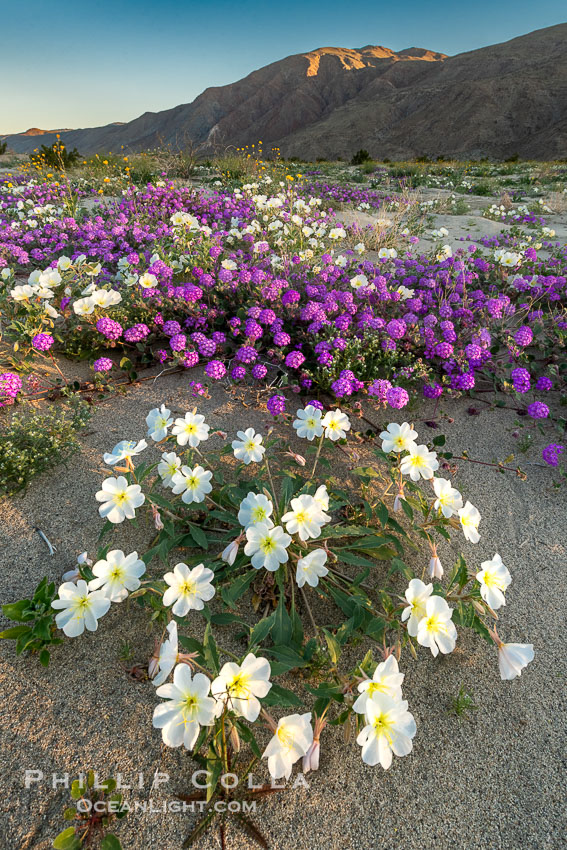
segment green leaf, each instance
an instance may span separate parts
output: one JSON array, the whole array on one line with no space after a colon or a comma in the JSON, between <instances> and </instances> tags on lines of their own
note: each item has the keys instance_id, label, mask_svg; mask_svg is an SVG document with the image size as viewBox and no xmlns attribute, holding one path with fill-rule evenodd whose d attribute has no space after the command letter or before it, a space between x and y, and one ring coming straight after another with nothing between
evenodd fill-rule
<instances>
[{"instance_id":1,"label":"green leaf","mask_svg":"<svg viewBox=\"0 0 567 850\"><path fill-rule=\"evenodd\" d=\"M276 683L272 683L272 686L266 697L262 699L262 704L269 706L278 706L286 708L290 708L304 705L303 701L292 691Z\"/></svg>"},{"instance_id":2,"label":"green leaf","mask_svg":"<svg viewBox=\"0 0 567 850\"><path fill-rule=\"evenodd\" d=\"M225 625L233 623L244 624L242 618L234 614L228 613L220 613L211 615L210 620L211 623L217 625Z\"/></svg>"},{"instance_id":3,"label":"green leaf","mask_svg":"<svg viewBox=\"0 0 567 850\"><path fill-rule=\"evenodd\" d=\"M45 648L40 651L39 658L40 664L45 667L49 667L50 657L50 652Z\"/></svg>"},{"instance_id":4,"label":"green leaf","mask_svg":"<svg viewBox=\"0 0 567 850\"><path fill-rule=\"evenodd\" d=\"M367 559L359 555L357 555L347 550L341 550L337 553L340 561L354 566L371 567L375 566L374 562Z\"/></svg>"},{"instance_id":5,"label":"green leaf","mask_svg":"<svg viewBox=\"0 0 567 850\"><path fill-rule=\"evenodd\" d=\"M122 846L118 838L112 833L108 833L103 839L100 845L100 850L122 850Z\"/></svg>"},{"instance_id":6,"label":"green leaf","mask_svg":"<svg viewBox=\"0 0 567 850\"><path fill-rule=\"evenodd\" d=\"M275 644L280 645L286 645L290 643L292 631L292 625L290 617L285 606L285 598L283 592L280 596L277 608L275 613L275 617L272 632L272 638Z\"/></svg>"},{"instance_id":7,"label":"green leaf","mask_svg":"<svg viewBox=\"0 0 567 850\"><path fill-rule=\"evenodd\" d=\"M54 850L80 850L81 846L81 841L75 836L75 827L69 827L61 832L53 841L53 846Z\"/></svg>"},{"instance_id":8,"label":"green leaf","mask_svg":"<svg viewBox=\"0 0 567 850\"><path fill-rule=\"evenodd\" d=\"M435 446L439 446L440 447L445 445L446 440L445 435L440 434L434 437L433 441L433 445Z\"/></svg>"},{"instance_id":9,"label":"green leaf","mask_svg":"<svg viewBox=\"0 0 567 850\"><path fill-rule=\"evenodd\" d=\"M35 616L33 612L28 611L29 607L31 604L31 600L27 599L23 599L15 603L10 603L2 605L2 609L3 613L8 619L16 621L27 621L35 619Z\"/></svg>"},{"instance_id":10,"label":"green leaf","mask_svg":"<svg viewBox=\"0 0 567 850\"><path fill-rule=\"evenodd\" d=\"M205 660L207 665L212 668L215 673L218 674L220 667L217 647L213 636L210 621L205 628L203 643L205 654Z\"/></svg>"},{"instance_id":11,"label":"green leaf","mask_svg":"<svg viewBox=\"0 0 567 850\"><path fill-rule=\"evenodd\" d=\"M412 507L406 499L401 499L400 502L403 511L410 520L413 520L414 514Z\"/></svg>"},{"instance_id":12,"label":"green leaf","mask_svg":"<svg viewBox=\"0 0 567 850\"><path fill-rule=\"evenodd\" d=\"M263 642L270 633L274 625L275 619L275 612L268 617L261 620L255 625L250 634L249 644L250 648Z\"/></svg>"},{"instance_id":13,"label":"green leaf","mask_svg":"<svg viewBox=\"0 0 567 850\"><path fill-rule=\"evenodd\" d=\"M0 639L14 639L19 637L27 632L31 632L30 626L25 625L21 625L12 627L0 632Z\"/></svg>"},{"instance_id":14,"label":"green leaf","mask_svg":"<svg viewBox=\"0 0 567 850\"><path fill-rule=\"evenodd\" d=\"M383 527L387 524L389 516L388 508L383 502L379 502L375 509L377 515L380 522Z\"/></svg>"},{"instance_id":15,"label":"green leaf","mask_svg":"<svg viewBox=\"0 0 567 850\"><path fill-rule=\"evenodd\" d=\"M203 529L198 526L193 524L189 524L189 532L191 536L195 542L200 548L204 549L208 549L208 542L207 537Z\"/></svg>"},{"instance_id":16,"label":"green leaf","mask_svg":"<svg viewBox=\"0 0 567 850\"><path fill-rule=\"evenodd\" d=\"M226 604L231 608L235 608L235 603L245 592L256 577L257 573L255 569L251 568L248 572L240 576L227 587L221 588L221 595Z\"/></svg>"},{"instance_id":17,"label":"green leaf","mask_svg":"<svg viewBox=\"0 0 567 850\"><path fill-rule=\"evenodd\" d=\"M71 789L70 793L73 800L79 800L86 791L86 786L79 781L80 780L76 780L72 782Z\"/></svg>"},{"instance_id":18,"label":"green leaf","mask_svg":"<svg viewBox=\"0 0 567 850\"><path fill-rule=\"evenodd\" d=\"M308 662L292 648L285 646L275 646L269 649L263 649L262 651L267 654L272 655L276 658L276 663L272 664L272 675L280 675L285 672L299 667L303 667L307 666Z\"/></svg>"},{"instance_id":19,"label":"green leaf","mask_svg":"<svg viewBox=\"0 0 567 850\"><path fill-rule=\"evenodd\" d=\"M330 633L327 629L323 628L322 630L325 636L331 662L335 665L337 664L341 653L341 648L339 643L335 636Z\"/></svg>"}]
</instances>

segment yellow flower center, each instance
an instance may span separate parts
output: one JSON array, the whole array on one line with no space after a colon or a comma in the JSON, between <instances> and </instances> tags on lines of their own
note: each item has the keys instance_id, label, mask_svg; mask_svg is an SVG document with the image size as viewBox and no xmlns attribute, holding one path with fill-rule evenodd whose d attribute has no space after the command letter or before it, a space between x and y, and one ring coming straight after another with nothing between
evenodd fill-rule
<instances>
[{"instance_id":1,"label":"yellow flower center","mask_svg":"<svg viewBox=\"0 0 567 850\"><path fill-rule=\"evenodd\" d=\"M262 540L260 546L261 550L264 554L268 554L274 551L276 547L275 542L271 538L267 537Z\"/></svg>"},{"instance_id":2,"label":"yellow flower center","mask_svg":"<svg viewBox=\"0 0 567 850\"><path fill-rule=\"evenodd\" d=\"M253 520L256 522L260 521L266 518L267 514L265 508L261 507L257 507L253 509L252 514Z\"/></svg>"}]
</instances>

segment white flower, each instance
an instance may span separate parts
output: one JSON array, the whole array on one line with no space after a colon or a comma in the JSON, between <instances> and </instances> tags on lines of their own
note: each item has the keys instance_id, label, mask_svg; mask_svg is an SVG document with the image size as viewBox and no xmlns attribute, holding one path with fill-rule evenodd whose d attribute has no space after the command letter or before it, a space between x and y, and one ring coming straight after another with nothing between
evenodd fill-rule
<instances>
[{"instance_id":1,"label":"white flower","mask_svg":"<svg viewBox=\"0 0 567 850\"><path fill-rule=\"evenodd\" d=\"M150 288L154 288L158 286L158 282L157 278L152 273L146 272L139 277L138 283L145 289Z\"/></svg>"},{"instance_id":2,"label":"white flower","mask_svg":"<svg viewBox=\"0 0 567 850\"><path fill-rule=\"evenodd\" d=\"M94 303L90 297L84 297L76 300L73 304L73 310L76 315L83 316L89 315L94 312Z\"/></svg>"},{"instance_id":3,"label":"white flower","mask_svg":"<svg viewBox=\"0 0 567 850\"><path fill-rule=\"evenodd\" d=\"M457 635L456 629L451 619L453 613L445 599L439 596L430 596L425 603L425 613L418 625L417 640L420 645L430 648L434 658L440 651L444 654L452 652L455 646Z\"/></svg>"},{"instance_id":4,"label":"white flower","mask_svg":"<svg viewBox=\"0 0 567 850\"><path fill-rule=\"evenodd\" d=\"M204 415L187 412L184 418L177 418L172 429L172 434L177 437L177 443L181 446L189 445L190 447L195 448L203 441L207 440L209 436L210 425L205 424L205 419Z\"/></svg>"},{"instance_id":5,"label":"white flower","mask_svg":"<svg viewBox=\"0 0 567 850\"><path fill-rule=\"evenodd\" d=\"M326 485L324 484L319 486L313 497L315 501L323 511L327 511L329 507L329 496Z\"/></svg>"},{"instance_id":6,"label":"white flower","mask_svg":"<svg viewBox=\"0 0 567 850\"><path fill-rule=\"evenodd\" d=\"M154 440L155 442L159 442L167 436L169 427L173 421L170 415L171 411L162 404L160 408L151 409L146 418L146 423L148 427L148 431L147 436Z\"/></svg>"},{"instance_id":7,"label":"white flower","mask_svg":"<svg viewBox=\"0 0 567 850\"><path fill-rule=\"evenodd\" d=\"M430 558L428 569L429 575L432 579L433 578L441 579L444 573L444 571L440 560L437 553Z\"/></svg>"},{"instance_id":8,"label":"white flower","mask_svg":"<svg viewBox=\"0 0 567 850\"><path fill-rule=\"evenodd\" d=\"M236 459L240 460L247 465L253 462L261 462L266 449L262 444L262 435L256 434L253 428L249 428L244 431L237 431L238 440L232 441L232 448Z\"/></svg>"},{"instance_id":9,"label":"white flower","mask_svg":"<svg viewBox=\"0 0 567 850\"><path fill-rule=\"evenodd\" d=\"M145 503L145 497L139 485L129 485L126 477L120 476L117 478L109 477L102 484L102 489L95 494L96 501L103 503L99 509L100 516L114 524L120 523L127 519L133 519L135 515L135 509Z\"/></svg>"},{"instance_id":10,"label":"white flower","mask_svg":"<svg viewBox=\"0 0 567 850\"><path fill-rule=\"evenodd\" d=\"M177 624L173 619L167 626L168 637L162 642L160 646L156 664L157 673L152 680L152 684L157 687L166 681L178 660L178 641Z\"/></svg>"},{"instance_id":11,"label":"white flower","mask_svg":"<svg viewBox=\"0 0 567 850\"><path fill-rule=\"evenodd\" d=\"M121 302L122 298L121 294L115 290L109 290L102 289L96 290L89 296L92 304L99 307L106 308L113 306Z\"/></svg>"},{"instance_id":12,"label":"white flower","mask_svg":"<svg viewBox=\"0 0 567 850\"><path fill-rule=\"evenodd\" d=\"M370 284L368 279L366 275L362 274L358 274L350 279L350 283L351 287L357 290L361 288L375 288L374 284Z\"/></svg>"},{"instance_id":13,"label":"white flower","mask_svg":"<svg viewBox=\"0 0 567 850\"><path fill-rule=\"evenodd\" d=\"M364 763L374 767L379 762L384 769L390 768L392 760L392 752L399 756L408 755L412 749L412 739L416 733L416 725L412 714L407 711L408 705L407 701L397 701L387 694L377 692L367 701L366 710L367 724L357 737L357 743L362 746L362 758Z\"/></svg>"},{"instance_id":14,"label":"white flower","mask_svg":"<svg viewBox=\"0 0 567 850\"><path fill-rule=\"evenodd\" d=\"M375 693L381 693L386 694L394 700L398 701L402 699L402 690L401 686L404 679L404 674L399 672L398 663L394 655L390 655L386 660L377 665L372 678L361 682L358 686L359 696L353 705L354 711L361 714L365 714L368 701L373 698Z\"/></svg>"},{"instance_id":15,"label":"white flower","mask_svg":"<svg viewBox=\"0 0 567 850\"><path fill-rule=\"evenodd\" d=\"M409 423L405 422L400 425L396 423L389 423L386 430L380 433L380 439L382 439L382 450L386 453L394 452L399 453L403 451L409 451L417 447L415 441L418 435L417 431L414 430Z\"/></svg>"},{"instance_id":16,"label":"white flower","mask_svg":"<svg viewBox=\"0 0 567 850\"><path fill-rule=\"evenodd\" d=\"M480 589L481 595L485 602L495 611L506 604L504 594L511 582L511 576L507 568L503 563L500 555L497 552L492 559L481 563L481 571L475 575L481 586Z\"/></svg>"},{"instance_id":17,"label":"white flower","mask_svg":"<svg viewBox=\"0 0 567 850\"><path fill-rule=\"evenodd\" d=\"M439 478L433 478L433 485L434 491L437 498L434 503L434 510L440 510L444 517L449 518L460 509L463 507L463 502L462 497L459 491L451 486L451 481Z\"/></svg>"},{"instance_id":18,"label":"white flower","mask_svg":"<svg viewBox=\"0 0 567 850\"><path fill-rule=\"evenodd\" d=\"M521 676L522 671L534 658L533 644L503 643L498 644L499 654L499 669L502 680L511 680L517 677Z\"/></svg>"},{"instance_id":19,"label":"white flower","mask_svg":"<svg viewBox=\"0 0 567 850\"><path fill-rule=\"evenodd\" d=\"M328 515L323 512L318 504L313 497L307 494L302 494L291 500L291 510L285 513L282 517L282 522L286 524L286 529L289 534L298 534L300 539L304 541L310 538L317 539L321 533L321 527L331 519Z\"/></svg>"},{"instance_id":20,"label":"white flower","mask_svg":"<svg viewBox=\"0 0 567 850\"><path fill-rule=\"evenodd\" d=\"M75 637L81 635L85 629L95 632L98 626L97 620L107 612L111 603L102 591L89 592L86 581L80 579L76 585L70 582L66 582L61 585L58 592L59 598L52 601L51 605L55 610L62 609L55 619L57 627L63 630L68 637Z\"/></svg>"},{"instance_id":21,"label":"white flower","mask_svg":"<svg viewBox=\"0 0 567 850\"><path fill-rule=\"evenodd\" d=\"M136 455L142 452L147 446L146 440L141 440L137 443L131 440L124 440L115 445L111 453L105 453L103 457L104 461L108 465L114 465L119 462Z\"/></svg>"},{"instance_id":22,"label":"white flower","mask_svg":"<svg viewBox=\"0 0 567 850\"><path fill-rule=\"evenodd\" d=\"M16 301L23 301L33 297L35 295L36 291L35 287L31 285L25 284L16 286L9 292L12 299Z\"/></svg>"},{"instance_id":23,"label":"white flower","mask_svg":"<svg viewBox=\"0 0 567 850\"><path fill-rule=\"evenodd\" d=\"M245 546L245 554L251 556L251 564L256 570L264 567L271 572L275 572L281 564L287 562L289 556L286 548L291 542L291 537L282 530L281 526L271 527L264 522L250 527L246 530L247 542Z\"/></svg>"},{"instance_id":24,"label":"white flower","mask_svg":"<svg viewBox=\"0 0 567 850\"><path fill-rule=\"evenodd\" d=\"M297 418L293 423L293 427L297 432L297 436L311 441L316 437L320 437L323 433L323 427L321 423L322 411L312 405L308 405L303 409L297 409Z\"/></svg>"},{"instance_id":25,"label":"white flower","mask_svg":"<svg viewBox=\"0 0 567 850\"><path fill-rule=\"evenodd\" d=\"M167 453L163 453L157 468L157 472L162 480L163 485L167 487L173 487L174 483L173 479L180 470L182 462L181 458L174 452Z\"/></svg>"},{"instance_id":26,"label":"white flower","mask_svg":"<svg viewBox=\"0 0 567 850\"><path fill-rule=\"evenodd\" d=\"M188 751L193 748L198 738L201 726L213 725L215 713L215 700L209 696L210 688L210 680L203 673L196 673L192 679L190 667L186 664L178 664L174 669L173 683L161 685L156 691L157 696L166 698L167 702L157 705L153 715L153 727L162 730L162 738L167 747L177 747L183 744Z\"/></svg>"},{"instance_id":27,"label":"white flower","mask_svg":"<svg viewBox=\"0 0 567 850\"><path fill-rule=\"evenodd\" d=\"M167 607L173 605L172 612L175 616L183 617L191 610L202 610L205 602L209 601L215 594L215 589L211 582L214 576L214 572L201 564L191 569L184 563L178 563L172 571L164 574L164 580L169 586L163 597L163 604Z\"/></svg>"},{"instance_id":28,"label":"white flower","mask_svg":"<svg viewBox=\"0 0 567 850\"><path fill-rule=\"evenodd\" d=\"M274 525L270 518L273 511L273 504L265 495L249 492L247 496L240 504L238 516L238 521L245 530L259 523L265 523L270 529Z\"/></svg>"},{"instance_id":29,"label":"white flower","mask_svg":"<svg viewBox=\"0 0 567 850\"><path fill-rule=\"evenodd\" d=\"M237 265L234 261L229 259L224 259L221 263L222 268L232 271L236 269Z\"/></svg>"},{"instance_id":30,"label":"white flower","mask_svg":"<svg viewBox=\"0 0 567 850\"><path fill-rule=\"evenodd\" d=\"M261 705L258 698L264 698L272 687L269 681L271 670L269 662L264 658L258 658L250 652L241 665L228 661L222 668L218 677L212 682L211 691L214 697L226 705L228 709L243 717L250 722L254 722L260 713Z\"/></svg>"},{"instance_id":31,"label":"white flower","mask_svg":"<svg viewBox=\"0 0 567 850\"><path fill-rule=\"evenodd\" d=\"M57 262L57 266L60 271L66 271L71 267L72 263L71 259L65 256L61 256Z\"/></svg>"},{"instance_id":32,"label":"white flower","mask_svg":"<svg viewBox=\"0 0 567 850\"><path fill-rule=\"evenodd\" d=\"M268 759L268 769L271 776L275 779L284 777L288 780L291 775L293 765L307 753L313 741L313 730L311 726L311 712L302 715L296 714L281 718L278 723L276 731L261 757Z\"/></svg>"},{"instance_id":33,"label":"white flower","mask_svg":"<svg viewBox=\"0 0 567 850\"><path fill-rule=\"evenodd\" d=\"M330 230L328 235L330 239L335 240L341 239L346 237L346 231L341 227L337 227Z\"/></svg>"},{"instance_id":34,"label":"white flower","mask_svg":"<svg viewBox=\"0 0 567 850\"><path fill-rule=\"evenodd\" d=\"M328 574L328 570L325 566L328 556L326 551L322 549L317 549L310 552L304 557L299 559L297 563L296 580L298 587L303 587L306 582L312 587L317 587L320 578Z\"/></svg>"},{"instance_id":35,"label":"white flower","mask_svg":"<svg viewBox=\"0 0 567 850\"><path fill-rule=\"evenodd\" d=\"M346 437L346 433L351 427L349 417L339 409L333 411L328 411L323 418L321 423L325 428L325 437L335 441Z\"/></svg>"},{"instance_id":36,"label":"white flower","mask_svg":"<svg viewBox=\"0 0 567 850\"><path fill-rule=\"evenodd\" d=\"M397 253L396 249L392 248L388 248L384 247L379 250L378 255L380 259L388 258L393 259L397 258Z\"/></svg>"},{"instance_id":37,"label":"white flower","mask_svg":"<svg viewBox=\"0 0 567 850\"><path fill-rule=\"evenodd\" d=\"M426 585L419 579L414 578L409 583L408 587L405 592L405 597L409 605L403 610L401 619L404 622L409 619L407 628L409 636L416 637L419 623L426 613L426 605L427 599L431 596L433 589L433 584Z\"/></svg>"},{"instance_id":38,"label":"white flower","mask_svg":"<svg viewBox=\"0 0 567 850\"><path fill-rule=\"evenodd\" d=\"M409 450L409 454L402 459L400 466L401 473L409 475L413 481L418 481L420 477L427 480L433 477L434 472L438 469L439 465L436 452L429 451L426 445L413 446Z\"/></svg>"},{"instance_id":39,"label":"white flower","mask_svg":"<svg viewBox=\"0 0 567 850\"><path fill-rule=\"evenodd\" d=\"M182 501L187 504L203 502L206 495L212 491L212 486L210 482L213 474L209 471L205 471L202 466L198 465L193 469L187 466L182 466L181 470L174 474L172 478L173 486L172 490L174 494L178 494L182 493Z\"/></svg>"},{"instance_id":40,"label":"white flower","mask_svg":"<svg viewBox=\"0 0 567 850\"><path fill-rule=\"evenodd\" d=\"M436 255L436 261L441 262L452 257L453 255L452 249L450 245L446 244L447 245L443 245Z\"/></svg>"},{"instance_id":41,"label":"white flower","mask_svg":"<svg viewBox=\"0 0 567 850\"><path fill-rule=\"evenodd\" d=\"M478 526L481 519L481 516L478 510L468 500L464 506L457 511L465 538L473 543L477 543L480 539L480 535L478 531Z\"/></svg>"},{"instance_id":42,"label":"white flower","mask_svg":"<svg viewBox=\"0 0 567 850\"><path fill-rule=\"evenodd\" d=\"M140 586L140 577L146 572L146 564L138 558L138 552L133 552L126 556L122 550L112 550L107 553L106 558L96 562L92 569L95 578L88 583L89 590L96 590L101 589L106 597L112 602L120 602L127 598L129 591L137 590Z\"/></svg>"},{"instance_id":43,"label":"white flower","mask_svg":"<svg viewBox=\"0 0 567 850\"><path fill-rule=\"evenodd\" d=\"M221 559L229 565L233 565L235 561L238 554L239 548L239 544L238 539L229 543L225 548L221 554Z\"/></svg>"}]
</instances>

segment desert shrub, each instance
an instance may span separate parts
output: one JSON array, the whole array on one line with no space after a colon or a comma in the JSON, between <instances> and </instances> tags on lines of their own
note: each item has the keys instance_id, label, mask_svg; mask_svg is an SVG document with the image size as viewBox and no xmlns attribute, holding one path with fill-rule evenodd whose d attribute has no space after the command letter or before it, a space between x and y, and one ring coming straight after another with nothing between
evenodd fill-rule
<instances>
[{"instance_id":1,"label":"desert shrub","mask_svg":"<svg viewBox=\"0 0 567 850\"><path fill-rule=\"evenodd\" d=\"M39 412L32 409L14 414L9 422L0 432L0 495L8 495L25 489L35 476L67 460L80 446L76 433L86 425L91 416L88 405L77 397L71 397L69 406L61 407L52 407L46 412Z\"/></svg>"},{"instance_id":2,"label":"desert shrub","mask_svg":"<svg viewBox=\"0 0 567 850\"><path fill-rule=\"evenodd\" d=\"M353 156L351 160L351 165L360 165L370 160L371 159L370 155L367 150L363 149L359 149Z\"/></svg>"},{"instance_id":3,"label":"desert shrub","mask_svg":"<svg viewBox=\"0 0 567 850\"><path fill-rule=\"evenodd\" d=\"M2 155L6 153L7 151L7 142L5 141L1 142L0 143L0 155Z\"/></svg>"},{"instance_id":4,"label":"desert shrub","mask_svg":"<svg viewBox=\"0 0 567 850\"><path fill-rule=\"evenodd\" d=\"M41 145L38 151L34 151L30 156L30 161L35 165L46 166L61 170L76 165L81 158L81 155L77 149L67 150L63 144L59 140L51 146Z\"/></svg>"}]
</instances>

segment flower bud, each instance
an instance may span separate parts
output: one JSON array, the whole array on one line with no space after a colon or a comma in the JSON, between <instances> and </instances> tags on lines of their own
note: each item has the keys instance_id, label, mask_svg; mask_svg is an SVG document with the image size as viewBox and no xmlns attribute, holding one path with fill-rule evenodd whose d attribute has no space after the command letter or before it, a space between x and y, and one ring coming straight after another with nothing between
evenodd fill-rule
<instances>
[{"instance_id":1,"label":"flower bud","mask_svg":"<svg viewBox=\"0 0 567 850\"><path fill-rule=\"evenodd\" d=\"M307 752L303 757L302 765L303 769L303 773L307 773L312 770L315 771L319 769L320 743L318 739L314 739L310 747Z\"/></svg>"},{"instance_id":2,"label":"flower bud","mask_svg":"<svg viewBox=\"0 0 567 850\"><path fill-rule=\"evenodd\" d=\"M239 549L239 544L237 540L234 540L224 549L221 555L221 559L230 565L233 565L238 553Z\"/></svg>"}]
</instances>

